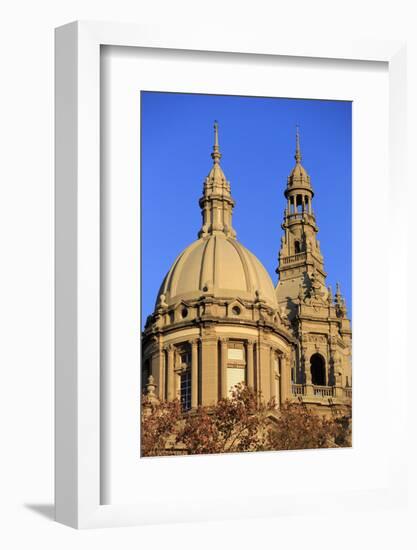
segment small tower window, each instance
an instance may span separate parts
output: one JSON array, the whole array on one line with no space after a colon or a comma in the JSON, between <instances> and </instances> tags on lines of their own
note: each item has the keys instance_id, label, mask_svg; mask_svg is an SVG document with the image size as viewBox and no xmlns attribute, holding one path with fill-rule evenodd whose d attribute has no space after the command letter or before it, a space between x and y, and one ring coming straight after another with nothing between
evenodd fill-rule
<instances>
[{"instance_id":1,"label":"small tower window","mask_svg":"<svg viewBox=\"0 0 417 550\"><path fill-rule=\"evenodd\" d=\"M294 244L295 250L295 254L299 254L301 251L301 246L300 241L296 240Z\"/></svg>"},{"instance_id":2,"label":"small tower window","mask_svg":"<svg viewBox=\"0 0 417 550\"><path fill-rule=\"evenodd\" d=\"M241 311L240 307L236 306L235 305L232 309L232 313L237 316L240 315Z\"/></svg>"}]
</instances>

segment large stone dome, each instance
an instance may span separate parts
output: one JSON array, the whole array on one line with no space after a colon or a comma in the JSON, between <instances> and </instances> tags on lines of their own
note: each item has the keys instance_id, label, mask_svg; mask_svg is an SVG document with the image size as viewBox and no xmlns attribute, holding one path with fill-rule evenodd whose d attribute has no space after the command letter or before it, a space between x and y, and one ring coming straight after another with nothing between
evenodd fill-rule
<instances>
[{"instance_id":1,"label":"large stone dome","mask_svg":"<svg viewBox=\"0 0 417 550\"><path fill-rule=\"evenodd\" d=\"M250 301L263 300L273 308L278 308L272 280L260 261L247 249L234 238L219 232L199 239L189 246L178 256L163 282L158 295L157 304L162 295L168 306L183 300L190 300L197 299L205 295L211 295L217 298L232 299L239 298Z\"/></svg>"}]
</instances>

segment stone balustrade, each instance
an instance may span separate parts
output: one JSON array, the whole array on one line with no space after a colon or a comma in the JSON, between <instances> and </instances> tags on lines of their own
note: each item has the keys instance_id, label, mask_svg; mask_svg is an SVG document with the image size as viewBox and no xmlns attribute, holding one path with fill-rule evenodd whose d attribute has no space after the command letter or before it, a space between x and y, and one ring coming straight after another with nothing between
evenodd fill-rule
<instances>
[{"instance_id":1,"label":"stone balustrade","mask_svg":"<svg viewBox=\"0 0 417 550\"><path fill-rule=\"evenodd\" d=\"M313 389L313 393L315 396L324 397L333 397L335 388L331 386L314 386Z\"/></svg>"},{"instance_id":2,"label":"stone balustrade","mask_svg":"<svg viewBox=\"0 0 417 550\"><path fill-rule=\"evenodd\" d=\"M292 384L292 394L295 395L303 395L304 393L304 386L301 384Z\"/></svg>"},{"instance_id":3,"label":"stone balustrade","mask_svg":"<svg viewBox=\"0 0 417 550\"><path fill-rule=\"evenodd\" d=\"M282 258L281 262L282 260L283 265L285 265L293 263L301 262L305 261L307 256L305 252L303 252L294 255Z\"/></svg>"},{"instance_id":4,"label":"stone balustrade","mask_svg":"<svg viewBox=\"0 0 417 550\"><path fill-rule=\"evenodd\" d=\"M338 398L344 401L349 401L352 397L352 388L342 388L334 386L323 386L313 385L295 384L291 384L291 390L293 397L304 396L308 402L309 399L315 400L316 399Z\"/></svg>"}]
</instances>

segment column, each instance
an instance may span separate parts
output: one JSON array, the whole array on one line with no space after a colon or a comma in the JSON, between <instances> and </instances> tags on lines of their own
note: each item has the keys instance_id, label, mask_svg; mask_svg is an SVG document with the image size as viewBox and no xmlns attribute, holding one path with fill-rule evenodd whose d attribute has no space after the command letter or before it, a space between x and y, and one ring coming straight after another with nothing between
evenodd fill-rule
<instances>
[{"instance_id":1,"label":"column","mask_svg":"<svg viewBox=\"0 0 417 550\"><path fill-rule=\"evenodd\" d=\"M341 367L340 359L335 357L334 360L335 382L334 392L334 396L338 398L342 398L343 396L343 388L344 382L342 378L342 376L337 373L342 370Z\"/></svg>"},{"instance_id":2,"label":"column","mask_svg":"<svg viewBox=\"0 0 417 550\"><path fill-rule=\"evenodd\" d=\"M191 406L194 410L198 405L198 339L196 339L191 341L191 386L192 384L191 391Z\"/></svg>"},{"instance_id":3,"label":"column","mask_svg":"<svg viewBox=\"0 0 417 550\"><path fill-rule=\"evenodd\" d=\"M152 355L151 362L151 373L154 378L154 382L157 387L156 393L159 398L163 398L163 363L164 355L162 349L158 349L156 353Z\"/></svg>"},{"instance_id":4,"label":"column","mask_svg":"<svg viewBox=\"0 0 417 550\"><path fill-rule=\"evenodd\" d=\"M270 400L271 395L270 380L271 382L270 371L270 356L271 352L270 345L265 342L261 342L259 346L259 377L260 385L259 390L261 391L263 399L267 402Z\"/></svg>"},{"instance_id":5,"label":"column","mask_svg":"<svg viewBox=\"0 0 417 550\"><path fill-rule=\"evenodd\" d=\"M271 347L270 354L270 372L271 400L273 399L275 402L275 404L278 404L278 397L276 394L276 381L275 360L275 350Z\"/></svg>"},{"instance_id":6,"label":"column","mask_svg":"<svg viewBox=\"0 0 417 550\"><path fill-rule=\"evenodd\" d=\"M335 386L336 385L335 374L335 358L334 351L331 347L329 350L329 355L328 374L327 385L331 386Z\"/></svg>"},{"instance_id":7,"label":"column","mask_svg":"<svg viewBox=\"0 0 417 550\"><path fill-rule=\"evenodd\" d=\"M215 404L217 402L219 393L218 389L218 344L217 337L213 335L207 336L209 335L203 336L201 342L201 362L202 366L201 373L201 385L202 405L206 406Z\"/></svg>"},{"instance_id":8,"label":"column","mask_svg":"<svg viewBox=\"0 0 417 550\"><path fill-rule=\"evenodd\" d=\"M221 346L221 350L220 357L221 361L220 370L221 392L221 398L228 398L227 374L228 342L227 338L220 338Z\"/></svg>"},{"instance_id":9,"label":"column","mask_svg":"<svg viewBox=\"0 0 417 550\"><path fill-rule=\"evenodd\" d=\"M302 359L304 367L305 379L305 395L308 396L313 396L314 394L313 386L312 381L310 363L309 365L306 356L306 350L302 350Z\"/></svg>"},{"instance_id":10,"label":"column","mask_svg":"<svg viewBox=\"0 0 417 550\"><path fill-rule=\"evenodd\" d=\"M285 401L291 399L292 393L291 391L290 358L288 355L280 355L280 389L281 393L280 398L281 404L285 403Z\"/></svg>"},{"instance_id":11,"label":"column","mask_svg":"<svg viewBox=\"0 0 417 550\"><path fill-rule=\"evenodd\" d=\"M326 386L330 386L330 363L329 354L327 354L327 358L325 355L325 383L324 385Z\"/></svg>"},{"instance_id":12,"label":"column","mask_svg":"<svg viewBox=\"0 0 417 550\"><path fill-rule=\"evenodd\" d=\"M174 355L174 399L176 399L180 400L181 398L181 365L180 356L176 349Z\"/></svg>"},{"instance_id":13,"label":"column","mask_svg":"<svg viewBox=\"0 0 417 550\"><path fill-rule=\"evenodd\" d=\"M170 401L175 400L174 370L174 358L175 348L171 343L167 348L168 359L167 372L167 400Z\"/></svg>"},{"instance_id":14,"label":"column","mask_svg":"<svg viewBox=\"0 0 417 550\"><path fill-rule=\"evenodd\" d=\"M254 365L254 356L253 352L254 340L248 340L246 346L246 354L247 382L247 386L250 388L255 389Z\"/></svg>"}]
</instances>

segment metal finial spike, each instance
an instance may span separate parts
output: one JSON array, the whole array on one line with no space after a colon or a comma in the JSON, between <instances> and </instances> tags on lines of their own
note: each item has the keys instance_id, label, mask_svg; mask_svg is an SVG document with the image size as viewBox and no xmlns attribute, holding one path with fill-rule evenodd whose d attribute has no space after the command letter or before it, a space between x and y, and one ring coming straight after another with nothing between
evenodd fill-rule
<instances>
[{"instance_id":1,"label":"metal finial spike","mask_svg":"<svg viewBox=\"0 0 417 550\"><path fill-rule=\"evenodd\" d=\"M218 128L218 122L216 119L214 122L214 140L213 151L211 155L215 163L219 163L221 156L220 150L219 149Z\"/></svg>"},{"instance_id":2,"label":"metal finial spike","mask_svg":"<svg viewBox=\"0 0 417 550\"><path fill-rule=\"evenodd\" d=\"M296 148L295 159L297 163L300 163L301 162L301 158L300 143L299 126L297 123L296 128Z\"/></svg>"}]
</instances>

